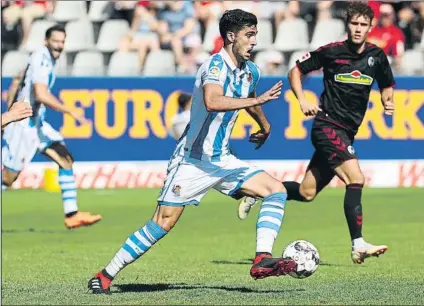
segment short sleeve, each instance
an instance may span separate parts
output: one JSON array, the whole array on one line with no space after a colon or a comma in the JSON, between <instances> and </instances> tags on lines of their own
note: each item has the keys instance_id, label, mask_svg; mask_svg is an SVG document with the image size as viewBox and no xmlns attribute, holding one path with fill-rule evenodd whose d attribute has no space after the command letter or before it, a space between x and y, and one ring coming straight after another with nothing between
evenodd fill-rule
<instances>
[{"instance_id":1,"label":"short sleeve","mask_svg":"<svg viewBox=\"0 0 424 306\"><path fill-rule=\"evenodd\" d=\"M210 60L209 65L204 65L204 70L202 74L202 80L203 86L207 84L216 84L222 86L220 87L224 87L227 75L227 69L222 57L218 54L217 54Z\"/></svg>"},{"instance_id":2,"label":"short sleeve","mask_svg":"<svg viewBox=\"0 0 424 306\"><path fill-rule=\"evenodd\" d=\"M381 89L394 86L396 84L395 83L391 67L389 63L388 59L386 55L382 50L379 55L379 62L377 68L376 74L376 78L379 88Z\"/></svg>"},{"instance_id":3,"label":"short sleeve","mask_svg":"<svg viewBox=\"0 0 424 306\"><path fill-rule=\"evenodd\" d=\"M50 61L47 57L42 54L35 54L32 58L30 62L32 75L31 76L32 83L39 83L44 84L48 86L49 84L49 76L51 72L51 65Z\"/></svg>"},{"instance_id":4,"label":"short sleeve","mask_svg":"<svg viewBox=\"0 0 424 306\"><path fill-rule=\"evenodd\" d=\"M188 2L188 3L183 4L185 5L184 9L185 11L186 19L193 18L194 18L194 9L193 4Z\"/></svg>"},{"instance_id":5,"label":"short sleeve","mask_svg":"<svg viewBox=\"0 0 424 306\"><path fill-rule=\"evenodd\" d=\"M299 69L302 73L303 74L307 74L313 71L318 70L322 68L324 64L324 52L322 48L320 48L316 50L311 52L306 52L301 58L296 61L296 64Z\"/></svg>"}]
</instances>

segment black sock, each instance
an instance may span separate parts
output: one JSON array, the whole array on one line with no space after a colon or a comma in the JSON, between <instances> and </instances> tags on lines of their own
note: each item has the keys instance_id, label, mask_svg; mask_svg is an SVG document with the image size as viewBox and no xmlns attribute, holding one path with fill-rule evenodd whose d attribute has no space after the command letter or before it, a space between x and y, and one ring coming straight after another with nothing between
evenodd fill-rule
<instances>
[{"instance_id":1,"label":"black sock","mask_svg":"<svg viewBox=\"0 0 424 306\"><path fill-rule=\"evenodd\" d=\"M293 200L302 202L306 202L306 200L300 193L300 184L294 181L285 181L287 182L283 182L283 184L287 191L287 200Z\"/></svg>"},{"instance_id":2,"label":"black sock","mask_svg":"<svg viewBox=\"0 0 424 306\"><path fill-rule=\"evenodd\" d=\"M69 213L64 216L68 218L69 217L71 217L77 213L79 211L76 211Z\"/></svg>"},{"instance_id":3,"label":"black sock","mask_svg":"<svg viewBox=\"0 0 424 306\"><path fill-rule=\"evenodd\" d=\"M256 252L256 257L262 255L262 254L266 254L272 256L272 254L267 252Z\"/></svg>"},{"instance_id":4,"label":"black sock","mask_svg":"<svg viewBox=\"0 0 424 306\"><path fill-rule=\"evenodd\" d=\"M363 184L350 184L346 186L344 202L344 206L345 216L348 224L350 235L352 240L358 238L362 237L362 207L361 200Z\"/></svg>"}]
</instances>

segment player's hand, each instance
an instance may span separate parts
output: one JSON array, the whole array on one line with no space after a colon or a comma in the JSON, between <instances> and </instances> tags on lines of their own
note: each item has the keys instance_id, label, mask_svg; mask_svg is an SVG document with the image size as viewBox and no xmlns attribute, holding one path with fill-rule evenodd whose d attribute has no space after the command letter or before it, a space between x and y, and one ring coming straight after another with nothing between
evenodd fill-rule
<instances>
[{"instance_id":1,"label":"player's hand","mask_svg":"<svg viewBox=\"0 0 424 306\"><path fill-rule=\"evenodd\" d=\"M387 101L383 103L384 109L384 113L387 115L393 115L394 111L394 103L391 101Z\"/></svg>"},{"instance_id":2,"label":"player's hand","mask_svg":"<svg viewBox=\"0 0 424 306\"><path fill-rule=\"evenodd\" d=\"M33 115L33 111L31 106L27 103L25 103L24 100L17 102L12 104L12 105L8 112L9 114L9 118L10 122L19 121L23 119L27 118Z\"/></svg>"},{"instance_id":3,"label":"player's hand","mask_svg":"<svg viewBox=\"0 0 424 306\"><path fill-rule=\"evenodd\" d=\"M278 99L280 97L281 93L281 87L283 86L283 82L281 81L279 81L270 89L258 97L257 99L259 103L259 104L263 104L269 101Z\"/></svg>"},{"instance_id":4,"label":"player's hand","mask_svg":"<svg viewBox=\"0 0 424 306\"><path fill-rule=\"evenodd\" d=\"M270 135L270 130L266 131L264 130L259 130L259 131L254 133L250 135L249 140L249 142L254 143L258 144L257 145L255 149L256 150L260 149Z\"/></svg>"},{"instance_id":5,"label":"player's hand","mask_svg":"<svg viewBox=\"0 0 424 306\"><path fill-rule=\"evenodd\" d=\"M89 124L91 124L91 122L82 115L76 112L71 112L70 115L82 125Z\"/></svg>"},{"instance_id":6,"label":"player's hand","mask_svg":"<svg viewBox=\"0 0 424 306\"><path fill-rule=\"evenodd\" d=\"M318 105L310 103L306 101L305 102L301 102L300 105L301 110L304 114L306 116L314 116L320 111L322 111L320 107Z\"/></svg>"}]
</instances>

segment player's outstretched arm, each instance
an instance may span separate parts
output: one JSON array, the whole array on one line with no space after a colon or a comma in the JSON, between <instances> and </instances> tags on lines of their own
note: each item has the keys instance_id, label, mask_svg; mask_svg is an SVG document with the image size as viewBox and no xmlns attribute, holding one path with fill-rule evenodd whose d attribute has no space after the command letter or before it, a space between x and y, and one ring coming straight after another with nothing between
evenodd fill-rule
<instances>
[{"instance_id":1,"label":"player's outstretched arm","mask_svg":"<svg viewBox=\"0 0 424 306\"><path fill-rule=\"evenodd\" d=\"M34 83L34 89L36 100L41 103L55 110L63 113L68 114L78 121L82 124L86 124L90 122L84 117L77 112L71 109L59 101L54 95L50 93L46 84L42 83Z\"/></svg>"},{"instance_id":2,"label":"player's outstretched arm","mask_svg":"<svg viewBox=\"0 0 424 306\"><path fill-rule=\"evenodd\" d=\"M1 129L2 129L8 124L12 122L19 121L29 117L33 114L32 108L29 104L22 101L20 101L13 104L12 105L10 109L1 116Z\"/></svg>"},{"instance_id":3,"label":"player's outstretched arm","mask_svg":"<svg viewBox=\"0 0 424 306\"><path fill-rule=\"evenodd\" d=\"M261 105L273 100L275 100L279 98L281 94L281 88L284 82L279 81L271 88L260 96L251 98L236 98L228 97L224 95L223 86L216 84L204 84L204 101L206 108L209 112L220 112L236 110L258 105Z\"/></svg>"},{"instance_id":4,"label":"player's outstretched arm","mask_svg":"<svg viewBox=\"0 0 424 306\"><path fill-rule=\"evenodd\" d=\"M321 110L318 105L310 103L306 100L303 90L302 83L302 79L303 75L299 68L296 66L289 71L288 76L289 82L292 90L299 101L302 112L307 116L314 116Z\"/></svg>"}]
</instances>

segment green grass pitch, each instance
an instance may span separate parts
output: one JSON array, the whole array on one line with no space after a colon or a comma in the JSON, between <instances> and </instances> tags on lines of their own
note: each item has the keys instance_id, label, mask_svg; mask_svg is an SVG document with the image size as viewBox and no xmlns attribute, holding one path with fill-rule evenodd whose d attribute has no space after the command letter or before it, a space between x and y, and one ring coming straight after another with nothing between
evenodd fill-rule
<instances>
[{"instance_id":1,"label":"green grass pitch","mask_svg":"<svg viewBox=\"0 0 424 306\"><path fill-rule=\"evenodd\" d=\"M364 191L364 237L372 243L387 244L390 249L382 257L367 260L364 265L354 265L350 259L350 242L343 211L343 189L325 189L313 203L288 202L284 222L274 248L274 255L280 255L285 245L296 239L305 239L317 246L323 263L311 278L299 280L288 276L255 281L248 275L255 248L255 225L259 208L257 205L247 220L239 221L236 214L238 202L211 191L198 207L188 207L174 230L143 257L125 269L115 280L110 296L99 296L88 294L87 280L108 262L128 236L145 223L152 215L158 190L79 190L79 209L102 213L104 219L95 226L67 231L63 222L60 194L41 191L9 191L3 194L2 209L2 303L6 305L41 304L91 305L160 304L277 304L283 305L302 304L366 304L415 305L424 303L424 189L368 189Z\"/></svg>"}]
</instances>

